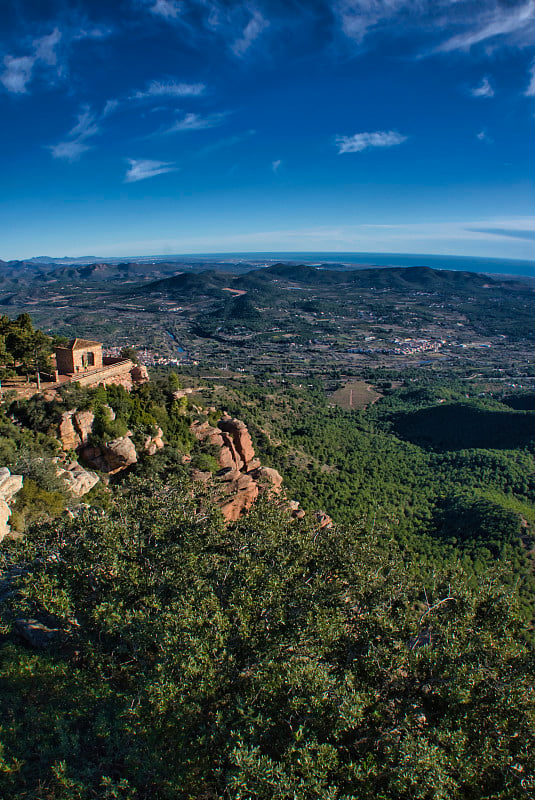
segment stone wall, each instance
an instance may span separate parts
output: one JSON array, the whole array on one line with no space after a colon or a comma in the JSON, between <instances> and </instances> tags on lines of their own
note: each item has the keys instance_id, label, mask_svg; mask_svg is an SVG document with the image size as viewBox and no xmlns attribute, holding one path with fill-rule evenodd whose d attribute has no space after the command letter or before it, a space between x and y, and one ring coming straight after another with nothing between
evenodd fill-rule
<instances>
[{"instance_id":1,"label":"stone wall","mask_svg":"<svg viewBox=\"0 0 535 800\"><path fill-rule=\"evenodd\" d=\"M73 378L83 386L89 386L117 384L123 385L129 392L132 388L133 384L132 377L130 373L134 366L130 360L123 360L112 364L104 366L100 369L77 375Z\"/></svg>"}]
</instances>

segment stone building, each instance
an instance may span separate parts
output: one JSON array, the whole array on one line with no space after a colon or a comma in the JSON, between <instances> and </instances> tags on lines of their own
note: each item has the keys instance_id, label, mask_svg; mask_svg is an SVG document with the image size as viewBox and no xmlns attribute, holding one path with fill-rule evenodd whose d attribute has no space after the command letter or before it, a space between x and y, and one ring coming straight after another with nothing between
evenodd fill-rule
<instances>
[{"instance_id":1,"label":"stone building","mask_svg":"<svg viewBox=\"0 0 535 800\"><path fill-rule=\"evenodd\" d=\"M79 338L75 338L63 347L57 347L55 351L57 373L65 375L70 375L84 373L91 370L99 369L103 368L102 344L98 342Z\"/></svg>"}]
</instances>

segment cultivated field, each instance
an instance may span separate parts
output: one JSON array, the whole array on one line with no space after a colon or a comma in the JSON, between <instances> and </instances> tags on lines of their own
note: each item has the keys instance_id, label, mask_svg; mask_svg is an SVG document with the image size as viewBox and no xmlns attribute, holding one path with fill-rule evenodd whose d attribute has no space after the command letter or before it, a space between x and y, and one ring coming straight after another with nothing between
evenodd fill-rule
<instances>
[{"instance_id":1,"label":"cultivated field","mask_svg":"<svg viewBox=\"0 0 535 800\"><path fill-rule=\"evenodd\" d=\"M338 406L344 409L354 409L358 410L363 409L381 397L381 395L369 384L363 381L349 383L335 392L330 399L330 403Z\"/></svg>"}]
</instances>

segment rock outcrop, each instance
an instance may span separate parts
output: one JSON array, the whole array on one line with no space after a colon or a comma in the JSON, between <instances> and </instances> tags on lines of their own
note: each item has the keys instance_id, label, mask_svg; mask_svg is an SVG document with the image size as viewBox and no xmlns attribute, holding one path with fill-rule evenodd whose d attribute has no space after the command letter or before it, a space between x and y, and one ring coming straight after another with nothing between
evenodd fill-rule
<instances>
[{"instance_id":1,"label":"rock outcrop","mask_svg":"<svg viewBox=\"0 0 535 800\"><path fill-rule=\"evenodd\" d=\"M89 440L94 420L94 415L92 411L83 411L71 410L63 413L59 424L59 435L63 451L76 450L81 446L86 444Z\"/></svg>"},{"instance_id":2,"label":"rock outcrop","mask_svg":"<svg viewBox=\"0 0 535 800\"><path fill-rule=\"evenodd\" d=\"M83 496L88 492L99 482L99 478L97 474L93 472L84 469L80 464L73 462L62 469L58 469L57 474L65 481L68 490L74 497L79 498Z\"/></svg>"},{"instance_id":3,"label":"rock outcrop","mask_svg":"<svg viewBox=\"0 0 535 800\"><path fill-rule=\"evenodd\" d=\"M12 475L10 471L7 467L0 468L0 542L10 531L9 521L11 514L10 504L14 496L23 487L23 476L19 475Z\"/></svg>"},{"instance_id":4,"label":"rock outcrop","mask_svg":"<svg viewBox=\"0 0 535 800\"><path fill-rule=\"evenodd\" d=\"M216 457L220 470L214 477L219 496L218 503L224 516L227 521L234 521L250 509L257 498L261 493L280 494L283 478L275 469L262 467L260 460L256 458L250 434L245 423L237 419L233 419L226 415L218 423L218 428L214 427L207 422L194 421L190 429L198 441L220 448ZM206 483L210 477L209 473L200 473L194 472L193 477Z\"/></svg>"},{"instance_id":5,"label":"rock outcrop","mask_svg":"<svg viewBox=\"0 0 535 800\"><path fill-rule=\"evenodd\" d=\"M153 455L159 450L164 449L163 433L162 429L158 427L155 434L147 437L144 443L144 451L149 455Z\"/></svg>"},{"instance_id":6,"label":"rock outcrop","mask_svg":"<svg viewBox=\"0 0 535 800\"><path fill-rule=\"evenodd\" d=\"M140 385L149 382L150 378L146 366L139 364L138 365L134 365L130 371L131 378L134 385Z\"/></svg>"},{"instance_id":7,"label":"rock outcrop","mask_svg":"<svg viewBox=\"0 0 535 800\"><path fill-rule=\"evenodd\" d=\"M69 410L63 413L59 425L59 436L64 452L75 450L89 466L110 474L118 472L137 462L136 448L129 435L119 438L104 445L91 445L91 436L95 417L92 411ZM147 438L145 442L145 449L151 455L164 446L162 429L158 428L155 435ZM80 490L92 480L80 474L74 480L75 494L77 485ZM110 420L115 420L115 414L110 406L105 406ZM74 496L81 496L90 489L86 489L81 493ZM65 476L68 483L70 479Z\"/></svg>"},{"instance_id":8,"label":"rock outcrop","mask_svg":"<svg viewBox=\"0 0 535 800\"><path fill-rule=\"evenodd\" d=\"M99 446L93 446L89 445L81 449L80 454L84 461L90 466L108 474L114 474L123 470L137 462L137 455L134 443L129 436L124 436Z\"/></svg>"},{"instance_id":9,"label":"rock outcrop","mask_svg":"<svg viewBox=\"0 0 535 800\"><path fill-rule=\"evenodd\" d=\"M255 453L247 426L241 421L237 419L223 418L218 424L220 430L227 434L235 451L241 460L243 465L248 469L249 462L255 457Z\"/></svg>"},{"instance_id":10,"label":"rock outcrop","mask_svg":"<svg viewBox=\"0 0 535 800\"><path fill-rule=\"evenodd\" d=\"M249 510L257 498L259 493L259 486L251 475L234 470L230 470L219 477L219 481L224 495L219 500L219 504L223 515L227 521L235 521L245 512Z\"/></svg>"}]
</instances>

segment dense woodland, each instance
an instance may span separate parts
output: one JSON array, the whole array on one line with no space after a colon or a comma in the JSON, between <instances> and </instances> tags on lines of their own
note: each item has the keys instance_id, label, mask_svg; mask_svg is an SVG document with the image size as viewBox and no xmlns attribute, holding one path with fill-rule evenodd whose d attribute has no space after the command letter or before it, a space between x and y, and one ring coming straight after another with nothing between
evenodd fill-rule
<instances>
[{"instance_id":1,"label":"dense woodland","mask_svg":"<svg viewBox=\"0 0 535 800\"><path fill-rule=\"evenodd\" d=\"M13 523L25 536L2 542L0 591L2 687L0 691L0 796L54 800L106 798L309 800L519 798L535 770L533 685L534 647L535 403L530 393L481 395L456 381L409 375L403 383L376 382L383 396L367 409L346 411L332 406L320 381L274 383L271 378L236 381L176 400L179 383L196 380L165 371L129 394L120 387L84 389L72 384L55 399L6 400L0 416L0 462L26 477L14 506ZM243 519L226 527L207 487L193 483L182 456L201 469L218 469L209 447L195 442L188 426L203 405L217 408L205 417L215 424L223 408L247 422L263 462L282 471L287 495L310 511L323 509L335 520L332 528L319 529L312 514L293 520L283 500L261 502ZM95 443L131 432L136 443L161 426L167 447L75 503L55 476L57 424L64 409L93 409ZM47 626L39 646L30 646L21 632L27 619Z\"/></svg>"}]
</instances>

